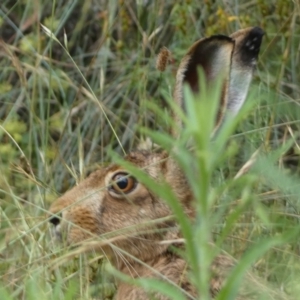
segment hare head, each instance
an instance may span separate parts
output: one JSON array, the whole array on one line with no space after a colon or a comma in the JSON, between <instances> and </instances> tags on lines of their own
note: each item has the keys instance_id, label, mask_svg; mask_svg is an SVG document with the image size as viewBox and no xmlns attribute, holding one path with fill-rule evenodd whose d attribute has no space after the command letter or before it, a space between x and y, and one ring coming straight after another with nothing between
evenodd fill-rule
<instances>
[{"instance_id":1,"label":"hare head","mask_svg":"<svg viewBox=\"0 0 300 300\"><path fill-rule=\"evenodd\" d=\"M50 222L54 225L56 236L64 237L68 244L78 244L90 238L100 237L109 237L111 233L118 231L118 235L105 245L99 241L100 249L114 257L118 268L125 271L126 267L118 258L113 249L121 249L143 262L150 264L157 269L155 265L158 261L167 268L172 259L162 259L168 250L168 245L160 242L167 240L173 240L180 237L180 231L176 226L175 221L167 217L171 215L171 211L165 201L149 190L125 169L117 164L113 163L107 167L103 167L91 174L88 178L56 200L50 208ZM174 93L174 100L179 107L185 109L183 90L184 83L188 84L193 92L202 93L199 84L198 69L202 68L208 86L212 85L218 76L222 73L222 90L219 103L219 111L216 122L216 129L227 114L234 115L241 107L246 97L253 71L258 55L263 35L263 31L258 26L238 31L230 36L217 35L199 40L193 44L181 61L177 72ZM162 178L170 185L188 216L193 217L193 195L189 187L185 176L166 152L135 151L128 154L124 159L136 167L141 169L157 182ZM174 113L174 118L178 129L182 126L179 117ZM179 134L178 130L170 130L175 139ZM139 264L139 275L146 274ZM172 280L176 281L176 275L172 274ZM164 222L154 222L163 218ZM131 261L131 268L135 264Z\"/></svg>"}]
</instances>

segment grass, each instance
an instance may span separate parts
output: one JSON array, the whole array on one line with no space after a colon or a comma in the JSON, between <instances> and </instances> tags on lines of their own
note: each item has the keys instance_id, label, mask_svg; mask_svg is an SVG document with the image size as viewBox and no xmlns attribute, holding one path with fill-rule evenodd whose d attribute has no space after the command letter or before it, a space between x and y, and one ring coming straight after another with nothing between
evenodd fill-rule
<instances>
[{"instance_id":1,"label":"grass","mask_svg":"<svg viewBox=\"0 0 300 300\"><path fill-rule=\"evenodd\" d=\"M266 284L286 291L291 298L299 292L299 187L299 132L300 118L298 106L300 92L299 55L300 28L299 23L300 6L297 1L274 0L238 1L228 4L221 0L197 2L193 1L81 1L22 1L14 2L5 0L0 3L0 102L0 201L1 205L0 252L0 295L4 299L111 299L114 293L113 277L117 276L113 271L107 272L107 264L97 253L76 255L72 258L51 242L46 212L53 200L98 167L111 161L111 150L119 154L131 151L147 134L139 129L145 128L164 133L168 124L151 108L151 104L162 108L162 114L168 109L167 98L174 82L173 74L180 59L192 42L201 37L219 33L228 34L240 28L257 25L263 28L266 33L247 105L226 145L220 140L224 154L213 158L214 162L207 177L210 186L205 195L210 200L205 223L217 245L242 263L232 278L233 287L242 273L254 266L257 274L266 280ZM172 51L175 63L162 74L155 67L155 56L164 45ZM259 155L253 167L245 175L233 180L244 165L259 148ZM42 31L42 24L54 32L61 45ZM197 279L204 285L206 272ZM199 251L205 250L205 237ZM199 238L206 228L199 228ZM225 290L220 299L227 299ZM160 137L154 133L152 139Z\"/></svg>"}]
</instances>

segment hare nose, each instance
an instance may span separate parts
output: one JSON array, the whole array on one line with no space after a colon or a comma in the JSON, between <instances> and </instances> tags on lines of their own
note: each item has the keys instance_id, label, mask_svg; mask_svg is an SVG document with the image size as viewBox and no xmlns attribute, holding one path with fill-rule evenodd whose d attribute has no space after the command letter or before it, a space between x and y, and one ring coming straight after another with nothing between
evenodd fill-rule
<instances>
[{"instance_id":1,"label":"hare nose","mask_svg":"<svg viewBox=\"0 0 300 300\"><path fill-rule=\"evenodd\" d=\"M60 220L60 218L56 216L54 216L48 221L56 227L58 224L59 226Z\"/></svg>"}]
</instances>

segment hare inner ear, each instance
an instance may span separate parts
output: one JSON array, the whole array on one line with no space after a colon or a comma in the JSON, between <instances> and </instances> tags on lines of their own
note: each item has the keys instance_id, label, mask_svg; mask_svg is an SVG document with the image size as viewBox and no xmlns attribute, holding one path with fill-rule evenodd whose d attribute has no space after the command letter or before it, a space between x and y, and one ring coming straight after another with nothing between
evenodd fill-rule
<instances>
[{"instance_id":1,"label":"hare inner ear","mask_svg":"<svg viewBox=\"0 0 300 300\"><path fill-rule=\"evenodd\" d=\"M202 67L208 87L215 82L218 76L223 76L223 82L221 97L219 107L219 113L216 122L216 126L219 124L222 118L224 110L227 105L227 92L229 83L231 60L235 41L229 37L221 35L217 35L211 37L202 39L193 44L186 55L182 60L178 69L176 77L176 84L174 94L174 98L177 104L184 110L185 108L183 96L183 84L186 83L190 86L193 92L201 94L201 87L199 87L199 82L198 69ZM176 124L180 126L181 128L181 124ZM181 123L177 120L178 123Z\"/></svg>"},{"instance_id":2,"label":"hare inner ear","mask_svg":"<svg viewBox=\"0 0 300 300\"><path fill-rule=\"evenodd\" d=\"M255 67L262 40L264 33L262 29L258 27L250 27L233 33L230 37L235 40L235 47L232 60L229 89L227 106L228 112L232 114L236 114L242 106L246 98L249 86L252 78L254 67Z\"/></svg>"}]
</instances>

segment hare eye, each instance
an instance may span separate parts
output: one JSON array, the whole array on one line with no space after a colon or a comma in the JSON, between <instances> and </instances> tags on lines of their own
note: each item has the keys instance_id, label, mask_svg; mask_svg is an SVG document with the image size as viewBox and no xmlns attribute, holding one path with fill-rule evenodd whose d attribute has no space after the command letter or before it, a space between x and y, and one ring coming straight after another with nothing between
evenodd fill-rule
<instances>
[{"instance_id":1,"label":"hare eye","mask_svg":"<svg viewBox=\"0 0 300 300\"><path fill-rule=\"evenodd\" d=\"M132 191L136 186L137 181L136 180L134 177L130 176L127 173L121 172L114 175L111 180L112 180L112 184L110 188L112 190L116 193L120 194L124 193L128 193Z\"/></svg>"}]
</instances>

